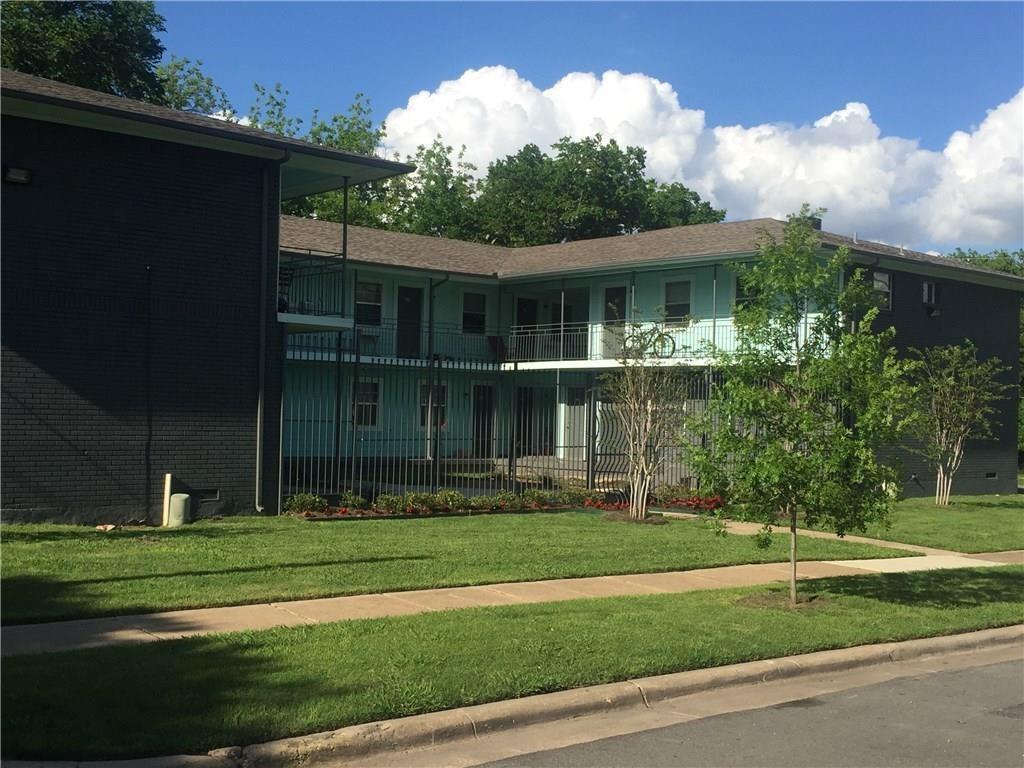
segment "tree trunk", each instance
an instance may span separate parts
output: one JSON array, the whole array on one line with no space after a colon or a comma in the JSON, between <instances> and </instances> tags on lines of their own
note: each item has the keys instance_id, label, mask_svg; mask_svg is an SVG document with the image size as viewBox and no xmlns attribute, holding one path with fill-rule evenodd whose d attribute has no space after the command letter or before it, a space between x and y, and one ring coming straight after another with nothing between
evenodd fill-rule
<instances>
[{"instance_id":1,"label":"tree trunk","mask_svg":"<svg viewBox=\"0 0 1024 768\"><path fill-rule=\"evenodd\" d=\"M790 602L792 607L797 606L797 588L796 584L797 572L797 513L795 508L790 510Z\"/></svg>"}]
</instances>

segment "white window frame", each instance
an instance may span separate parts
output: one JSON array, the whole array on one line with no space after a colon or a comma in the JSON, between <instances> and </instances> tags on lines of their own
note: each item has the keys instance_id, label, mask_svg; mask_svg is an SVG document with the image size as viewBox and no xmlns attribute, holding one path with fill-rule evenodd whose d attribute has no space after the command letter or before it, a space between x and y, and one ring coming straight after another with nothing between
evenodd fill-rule
<instances>
[{"instance_id":1,"label":"white window frame","mask_svg":"<svg viewBox=\"0 0 1024 768\"><path fill-rule=\"evenodd\" d=\"M687 317L692 317L693 299L693 280L689 277L684 278L666 279L663 284L662 293L664 301L663 306L668 324L675 325L683 323ZM687 310L685 314L681 316L677 315L669 315L668 309L669 307L667 292L670 285L676 285L681 283L685 283L687 287L687 299L685 303ZM675 302L676 305L682 302Z\"/></svg>"},{"instance_id":2,"label":"white window frame","mask_svg":"<svg viewBox=\"0 0 1024 768\"><path fill-rule=\"evenodd\" d=\"M879 300L879 309L882 311L891 311L893 307L893 282L892 280L893 272L886 270L873 269L871 275L871 284L872 288ZM879 289L879 277L884 276L884 280L885 290ZM883 297L886 300L882 302Z\"/></svg>"},{"instance_id":3,"label":"white window frame","mask_svg":"<svg viewBox=\"0 0 1024 768\"><path fill-rule=\"evenodd\" d=\"M417 419L418 429L426 431L430 425L426 422L427 414L426 409L428 405L425 395L431 385L429 381L421 379L418 383L417 392ZM443 401L440 407L443 409L442 418L442 429L445 429L448 423L449 411L449 396L448 381L433 385L440 388L443 394ZM438 407L436 401L433 405L434 409Z\"/></svg>"},{"instance_id":4,"label":"white window frame","mask_svg":"<svg viewBox=\"0 0 1024 768\"><path fill-rule=\"evenodd\" d=\"M464 290L462 293L462 302L460 324L460 328L463 334L478 336L487 336L488 306L488 295L486 291L480 290ZM471 294L483 297L484 302L482 315L483 319L482 329L480 331L466 330L465 320L467 311L466 306L466 297ZM474 312L472 314L477 315L482 313Z\"/></svg>"},{"instance_id":5,"label":"white window frame","mask_svg":"<svg viewBox=\"0 0 1024 768\"><path fill-rule=\"evenodd\" d=\"M937 306L939 303L939 284L933 280L924 280L922 283L922 300L925 305L930 306Z\"/></svg>"},{"instance_id":6,"label":"white window frame","mask_svg":"<svg viewBox=\"0 0 1024 768\"><path fill-rule=\"evenodd\" d=\"M382 396L383 392L381 378L360 378L355 381L352 388L352 411L353 428L361 430L372 430L380 428L380 419ZM374 420L373 424L361 424L359 421L360 405L369 405L369 402L364 403L358 399L359 393L359 386L362 384L374 384L376 387L376 399L373 404L374 408Z\"/></svg>"},{"instance_id":7,"label":"white window frame","mask_svg":"<svg viewBox=\"0 0 1024 768\"><path fill-rule=\"evenodd\" d=\"M357 280L353 288L354 308L354 318L356 322L362 325L379 326L383 325L383 313L384 285L382 281L361 280ZM377 303L362 301L359 300L359 285L375 285L379 290L379 300ZM360 305L369 306L377 306L379 310L379 315L376 322L369 322L358 319Z\"/></svg>"}]
</instances>

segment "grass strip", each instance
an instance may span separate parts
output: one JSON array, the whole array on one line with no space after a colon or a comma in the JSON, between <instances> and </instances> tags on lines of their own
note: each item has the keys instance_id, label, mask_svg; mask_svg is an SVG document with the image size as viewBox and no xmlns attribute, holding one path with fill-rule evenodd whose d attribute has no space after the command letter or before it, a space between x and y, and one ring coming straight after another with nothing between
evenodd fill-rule
<instances>
[{"instance_id":1,"label":"grass strip","mask_svg":"<svg viewBox=\"0 0 1024 768\"><path fill-rule=\"evenodd\" d=\"M231 634L118 648L114 647L4 659L1 703L4 758L33 759L98 759L201 752L226 745L242 745L382 719L626 679L861 644L949 634L1017 623L1024 620L1024 566L832 578L802 584L802 595L813 599L794 611L786 606L784 586L488 608Z\"/></svg>"},{"instance_id":2,"label":"grass strip","mask_svg":"<svg viewBox=\"0 0 1024 768\"><path fill-rule=\"evenodd\" d=\"M900 502L893 513L890 527L869 526L864 535L886 540L969 553L991 552L1024 549L1024 495L953 496L949 507L937 507L931 498L906 499Z\"/></svg>"},{"instance_id":3,"label":"grass strip","mask_svg":"<svg viewBox=\"0 0 1024 768\"><path fill-rule=\"evenodd\" d=\"M181 529L121 529L104 534L87 527L51 525L4 525L1 591L3 623L8 624L345 595L502 582L680 570L727 565L786 561L789 547L782 533L769 549L758 549L749 537L717 535L701 521L672 521L665 525L638 525L603 521L599 512L571 512L402 520L366 520L311 523L291 518L238 518L199 522ZM804 560L896 557L912 553L846 542L804 538L798 550Z\"/></svg>"}]
</instances>

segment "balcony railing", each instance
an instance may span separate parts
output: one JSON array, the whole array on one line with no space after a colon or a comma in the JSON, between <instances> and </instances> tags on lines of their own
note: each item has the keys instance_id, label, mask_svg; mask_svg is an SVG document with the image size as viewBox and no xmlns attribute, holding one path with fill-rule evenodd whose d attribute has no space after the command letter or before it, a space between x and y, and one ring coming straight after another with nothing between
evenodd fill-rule
<instances>
[{"instance_id":1,"label":"balcony railing","mask_svg":"<svg viewBox=\"0 0 1024 768\"><path fill-rule=\"evenodd\" d=\"M688 325L666 323L642 322L637 324L620 322L576 323L521 326L513 326L509 334L507 362L581 361L614 360L622 358L627 337L636 328L656 331L656 349L652 351L652 355L665 359L694 360L706 358L711 345L730 352L735 346L737 336L730 318L715 321L701 320Z\"/></svg>"},{"instance_id":2,"label":"balcony railing","mask_svg":"<svg viewBox=\"0 0 1024 768\"><path fill-rule=\"evenodd\" d=\"M436 324L432 335L428 327L421 323L403 323L385 319L379 324L360 324L335 332L319 333L295 333L288 336L288 354L291 359L318 360L334 360L339 351L343 361L363 360L367 362L384 361L400 364L422 365L432 357L443 364L457 361L483 365L496 365L504 360L504 340L496 334L466 334L459 326Z\"/></svg>"},{"instance_id":3,"label":"balcony railing","mask_svg":"<svg viewBox=\"0 0 1024 768\"><path fill-rule=\"evenodd\" d=\"M344 310L344 265L338 258L323 256L311 256L304 258L281 258L278 271L278 310L279 314L342 318Z\"/></svg>"}]
</instances>

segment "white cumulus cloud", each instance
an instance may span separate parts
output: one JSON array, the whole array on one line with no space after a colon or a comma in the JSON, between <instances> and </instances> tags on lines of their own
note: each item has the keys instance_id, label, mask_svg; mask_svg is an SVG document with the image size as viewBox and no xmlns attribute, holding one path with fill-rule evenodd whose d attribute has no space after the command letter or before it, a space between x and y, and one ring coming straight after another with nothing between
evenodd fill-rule
<instances>
[{"instance_id":1,"label":"white cumulus cloud","mask_svg":"<svg viewBox=\"0 0 1024 768\"><path fill-rule=\"evenodd\" d=\"M703 110L682 104L673 85L641 73L569 73L544 91L503 65L470 70L430 91L421 91L386 117L389 148L405 155L440 134L449 145L466 145L466 158L480 169L531 142L546 149L563 135L578 138L598 133L624 144L646 148L649 174L662 181L681 181L728 211L728 218L783 217L805 201L828 208L827 228L909 246L1019 244L1024 238L1024 90L989 112L979 127L953 133L942 153L922 148L916 140L883 135L865 103L852 102L806 126L776 123L748 126L706 126Z\"/></svg>"}]
</instances>

